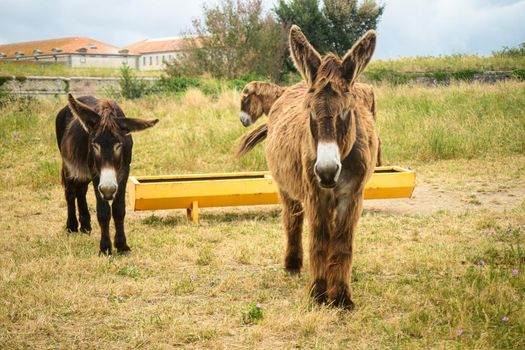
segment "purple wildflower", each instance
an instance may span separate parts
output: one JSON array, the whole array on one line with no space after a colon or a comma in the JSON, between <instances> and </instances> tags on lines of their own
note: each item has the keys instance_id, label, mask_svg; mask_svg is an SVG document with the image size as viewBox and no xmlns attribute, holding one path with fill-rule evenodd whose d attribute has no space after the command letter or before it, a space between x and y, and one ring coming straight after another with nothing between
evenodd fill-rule
<instances>
[{"instance_id":1,"label":"purple wildflower","mask_svg":"<svg viewBox=\"0 0 525 350\"><path fill-rule=\"evenodd\" d=\"M462 335L464 331L462 330L464 329L458 329L457 331L457 335L460 336Z\"/></svg>"},{"instance_id":2,"label":"purple wildflower","mask_svg":"<svg viewBox=\"0 0 525 350\"><path fill-rule=\"evenodd\" d=\"M481 259L480 261L479 259L479 265L483 265L482 266L486 264L486 262L485 261Z\"/></svg>"},{"instance_id":3,"label":"purple wildflower","mask_svg":"<svg viewBox=\"0 0 525 350\"><path fill-rule=\"evenodd\" d=\"M256 304L256 308L260 309L261 307L262 309L262 304L258 303Z\"/></svg>"},{"instance_id":4,"label":"purple wildflower","mask_svg":"<svg viewBox=\"0 0 525 350\"><path fill-rule=\"evenodd\" d=\"M517 276L519 272L519 270L517 269L513 269L511 272L513 276Z\"/></svg>"},{"instance_id":5,"label":"purple wildflower","mask_svg":"<svg viewBox=\"0 0 525 350\"><path fill-rule=\"evenodd\" d=\"M505 322L509 321L509 317L508 316L504 316L503 318L502 316L502 321Z\"/></svg>"},{"instance_id":6,"label":"purple wildflower","mask_svg":"<svg viewBox=\"0 0 525 350\"><path fill-rule=\"evenodd\" d=\"M195 282L196 278L196 276L193 272L190 277L190 281L193 282Z\"/></svg>"},{"instance_id":7,"label":"purple wildflower","mask_svg":"<svg viewBox=\"0 0 525 350\"><path fill-rule=\"evenodd\" d=\"M121 301L124 300L124 297L120 295L118 295L117 298L117 300Z\"/></svg>"}]
</instances>

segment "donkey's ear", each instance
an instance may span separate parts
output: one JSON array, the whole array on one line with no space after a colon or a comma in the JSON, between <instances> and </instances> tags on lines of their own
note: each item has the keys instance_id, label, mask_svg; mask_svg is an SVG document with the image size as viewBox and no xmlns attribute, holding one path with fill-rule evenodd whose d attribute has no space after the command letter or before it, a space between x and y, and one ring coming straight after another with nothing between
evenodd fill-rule
<instances>
[{"instance_id":1,"label":"donkey's ear","mask_svg":"<svg viewBox=\"0 0 525 350\"><path fill-rule=\"evenodd\" d=\"M158 123L159 119L150 120L146 120L133 118L116 118L115 120L119 127L123 131L127 134L132 132L139 131L152 127Z\"/></svg>"},{"instance_id":2,"label":"donkey's ear","mask_svg":"<svg viewBox=\"0 0 525 350\"><path fill-rule=\"evenodd\" d=\"M349 83L353 83L364 70L370 61L375 50L376 44L376 32L372 30L369 30L356 42L343 58L343 64L344 74Z\"/></svg>"},{"instance_id":3,"label":"donkey's ear","mask_svg":"<svg viewBox=\"0 0 525 350\"><path fill-rule=\"evenodd\" d=\"M89 133L99 121L101 117L90 107L74 98L72 94L68 94L68 103L69 107L72 112L77 118L84 129Z\"/></svg>"},{"instance_id":4,"label":"donkey's ear","mask_svg":"<svg viewBox=\"0 0 525 350\"><path fill-rule=\"evenodd\" d=\"M291 55L292 58L296 67L309 86L312 86L316 78L317 72L321 63L321 56L308 41L298 26L293 25L290 30L289 40Z\"/></svg>"}]
</instances>

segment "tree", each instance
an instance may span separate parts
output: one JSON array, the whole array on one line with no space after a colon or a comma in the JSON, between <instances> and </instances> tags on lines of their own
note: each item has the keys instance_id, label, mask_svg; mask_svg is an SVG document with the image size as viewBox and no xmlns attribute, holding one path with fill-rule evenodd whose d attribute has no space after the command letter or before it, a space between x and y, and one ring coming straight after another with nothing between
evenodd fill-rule
<instances>
[{"instance_id":1,"label":"tree","mask_svg":"<svg viewBox=\"0 0 525 350\"><path fill-rule=\"evenodd\" d=\"M194 20L194 33L193 48L187 59L194 67L220 78L234 78L250 73L255 73L276 80L280 77L286 49L286 34L281 27L271 15L263 12L262 0L220 0L214 8L203 5L204 21Z\"/></svg>"},{"instance_id":2,"label":"tree","mask_svg":"<svg viewBox=\"0 0 525 350\"><path fill-rule=\"evenodd\" d=\"M311 43L318 51L323 52L329 49L328 40L329 42L329 22L320 9L320 4L319 0L280 0L274 10L278 20L284 28L289 29L293 23L298 25Z\"/></svg>"},{"instance_id":3,"label":"tree","mask_svg":"<svg viewBox=\"0 0 525 350\"><path fill-rule=\"evenodd\" d=\"M341 56L343 56L352 46L366 31L377 28L378 21L384 10L384 6L379 6L375 0L365 0L360 4L355 0L324 0L324 4L323 13L329 23L328 38L328 45L330 50Z\"/></svg>"},{"instance_id":4,"label":"tree","mask_svg":"<svg viewBox=\"0 0 525 350\"><path fill-rule=\"evenodd\" d=\"M316 49L322 53L332 51L342 56L349 50L355 41L369 29L376 29L379 20L384 10L384 6L380 5L374 0L363 0L359 4L358 0L324 0L322 8L319 0L280 0L274 9L279 21L283 26L288 27L292 24L300 26L302 30Z\"/></svg>"}]
</instances>

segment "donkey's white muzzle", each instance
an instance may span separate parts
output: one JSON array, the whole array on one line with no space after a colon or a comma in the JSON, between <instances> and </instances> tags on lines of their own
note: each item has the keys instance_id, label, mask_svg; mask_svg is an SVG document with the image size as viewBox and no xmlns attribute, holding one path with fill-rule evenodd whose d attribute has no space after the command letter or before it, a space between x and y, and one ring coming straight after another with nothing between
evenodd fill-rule
<instances>
[{"instance_id":1,"label":"donkey's white muzzle","mask_svg":"<svg viewBox=\"0 0 525 350\"><path fill-rule=\"evenodd\" d=\"M246 127L252 124L252 119L250 115L243 111L241 111L240 114L240 120L243 125L244 126Z\"/></svg>"},{"instance_id":2,"label":"donkey's white muzzle","mask_svg":"<svg viewBox=\"0 0 525 350\"><path fill-rule=\"evenodd\" d=\"M118 185L116 177L116 173L114 169L108 168L103 168L100 175L100 180L98 188L99 191L104 200L111 200L113 199L118 188Z\"/></svg>"},{"instance_id":3,"label":"donkey's white muzzle","mask_svg":"<svg viewBox=\"0 0 525 350\"><path fill-rule=\"evenodd\" d=\"M317 159L314 168L314 172L317 177L321 187L328 188L334 188L341 172L341 164L339 150L338 146L334 143L319 143L317 149Z\"/></svg>"}]
</instances>

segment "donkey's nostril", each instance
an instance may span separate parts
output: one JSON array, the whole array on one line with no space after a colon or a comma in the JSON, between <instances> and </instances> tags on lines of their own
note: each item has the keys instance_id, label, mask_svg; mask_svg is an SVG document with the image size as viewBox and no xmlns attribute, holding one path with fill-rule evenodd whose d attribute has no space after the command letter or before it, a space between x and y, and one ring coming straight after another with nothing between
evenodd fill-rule
<instances>
[{"instance_id":1,"label":"donkey's nostril","mask_svg":"<svg viewBox=\"0 0 525 350\"><path fill-rule=\"evenodd\" d=\"M108 184L110 185L99 185L98 189L102 195L102 197L106 200L112 200L115 193L117 190L117 186L113 184Z\"/></svg>"},{"instance_id":2,"label":"donkey's nostril","mask_svg":"<svg viewBox=\"0 0 525 350\"><path fill-rule=\"evenodd\" d=\"M325 187L331 187L335 186L341 168L340 164L333 162L335 163L321 164L316 164L314 169L317 176L321 185L325 185Z\"/></svg>"},{"instance_id":3,"label":"donkey's nostril","mask_svg":"<svg viewBox=\"0 0 525 350\"><path fill-rule=\"evenodd\" d=\"M243 125L244 126L246 127L252 124L252 121L250 115L243 111L241 111L240 116L240 120Z\"/></svg>"}]
</instances>

